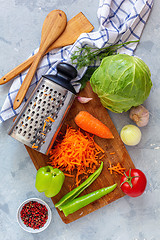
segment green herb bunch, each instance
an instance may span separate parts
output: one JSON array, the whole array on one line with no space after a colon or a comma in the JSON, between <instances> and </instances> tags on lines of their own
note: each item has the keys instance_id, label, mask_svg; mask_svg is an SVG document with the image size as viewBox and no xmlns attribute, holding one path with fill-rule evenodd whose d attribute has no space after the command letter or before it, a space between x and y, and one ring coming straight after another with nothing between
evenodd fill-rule
<instances>
[{"instance_id":1,"label":"green herb bunch","mask_svg":"<svg viewBox=\"0 0 160 240\"><path fill-rule=\"evenodd\" d=\"M77 51L75 51L71 57L72 64L77 64L77 68L80 69L83 67L92 65L98 60L100 61L105 57L112 55L117 54L117 50L129 44L134 42L138 42L139 40L136 41L130 41L120 44L113 45L99 49L93 49L93 47L86 45L84 47L80 48L79 47Z\"/></svg>"}]
</instances>

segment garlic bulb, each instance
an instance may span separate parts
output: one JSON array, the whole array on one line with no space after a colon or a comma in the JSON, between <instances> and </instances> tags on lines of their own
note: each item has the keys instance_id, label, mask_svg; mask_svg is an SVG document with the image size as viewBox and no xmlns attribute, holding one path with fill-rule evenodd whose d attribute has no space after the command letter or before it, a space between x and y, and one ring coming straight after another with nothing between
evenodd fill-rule
<instances>
[{"instance_id":1,"label":"garlic bulb","mask_svg":"<svg viewBox=\"0 0 160 240\"><path fill-rule=\"evenodd\" d=\"M142 127L147 125L149 120L149 112L144 106L140 105L136 107L132 107L130 110L129 116L131 120L132 119L137 125L137 126Z\"/></svg>"}]
</instances>

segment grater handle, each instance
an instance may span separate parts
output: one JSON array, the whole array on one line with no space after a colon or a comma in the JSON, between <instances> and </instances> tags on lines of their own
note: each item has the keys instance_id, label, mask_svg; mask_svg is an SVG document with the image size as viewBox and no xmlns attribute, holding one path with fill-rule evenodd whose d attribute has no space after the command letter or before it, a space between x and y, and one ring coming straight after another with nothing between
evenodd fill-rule
<instances>
[{"instance_id":1,"label":"grater handle","mask_svg":"<svg viewBox=\"0 0 160 240\"><path fill-rule=\"evenodd\" d=\"M59 76L59 75L64 77L65 79L69 81L77 77L77 70L71 65L67 63L62 62L58 64L57 67L57 76Z\"/></svg>"},{"instance_id":2,"label":"grater handle","mask_svg":"<svg viewBox=\"0 0 160 240\"><path fill-rule=\"evenodd\" d=\"M54 82L59 85L68 90L74 94L76 94L76 92L70 81L78 76L76 75L78 74L76 69L71 65L67 63L59 63L57 66L57 74L55 75L43 75L43 77L48 79Z\"/></svg>"}]
</instances>

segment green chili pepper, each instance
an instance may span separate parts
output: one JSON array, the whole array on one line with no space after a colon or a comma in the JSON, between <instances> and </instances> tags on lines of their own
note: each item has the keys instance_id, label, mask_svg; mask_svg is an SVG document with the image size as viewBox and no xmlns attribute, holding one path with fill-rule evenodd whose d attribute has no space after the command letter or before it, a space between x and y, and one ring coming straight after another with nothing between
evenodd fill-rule
<instances>
[{"instance_id":1,"label":"green chili pepper","mask_svg":"<svg viewBox=\"0 0 160 240\"><path fill-rule=\"evenodd\" d=\"M47 166L41 168L37 171L36 180L35 186L38 191L40 192L44 192L47 198L48 197L52 197L58 194L61 189L62 186L65 178L64 173L60 170L51 166Z\"/></svg>"},{"instance_id":2,"label":"green chili pepper","mask_svg":"<svg viewBox=\"0 0 160 240\"><path fill-rule=\"evenodd\" d=\"M103 166L103 162L101 162L101 164L99 168L91 175L79 186L68 193L61 198L59 202L55 204L55 207L58 207L60 211L61 210L61 206L71 201L75 198L85 189L99 176L102 170Z\"/></svg>"},{"instance_id":3,"label":"green chili pepper","mask_svg":"<svg viewBox=\"0 0 160 240\"><path fill-rule=\"evenodd\" d=\"M98 190L90 193L86 195L82 196L71 201L66 204L61 206L61 209L65 215L66 216L75 212L76 211L98 199L111 192L116 188L117 184L114 184L114 185L104 188Z\"/></svg>"}]
</instances>

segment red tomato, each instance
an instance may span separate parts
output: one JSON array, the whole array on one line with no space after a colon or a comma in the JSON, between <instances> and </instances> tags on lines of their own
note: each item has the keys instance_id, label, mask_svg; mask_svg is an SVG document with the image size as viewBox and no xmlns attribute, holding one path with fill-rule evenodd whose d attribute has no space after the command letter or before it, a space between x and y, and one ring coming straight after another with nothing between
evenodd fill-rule
<instances>
[{"instance_id":1,"label":"red tomato","mask_svg":"<svg viewBox=\"0 0 160 240\"><path fill-rule=\"evenodd\" d=\"M147 181L146 177L142 171L138 169L131 169L124 173L124 174L121 179L120 184L122 191L126 194L132 197L137 197L141 195L144 191L146 187Z\"/></svg>"}]
</instances>

